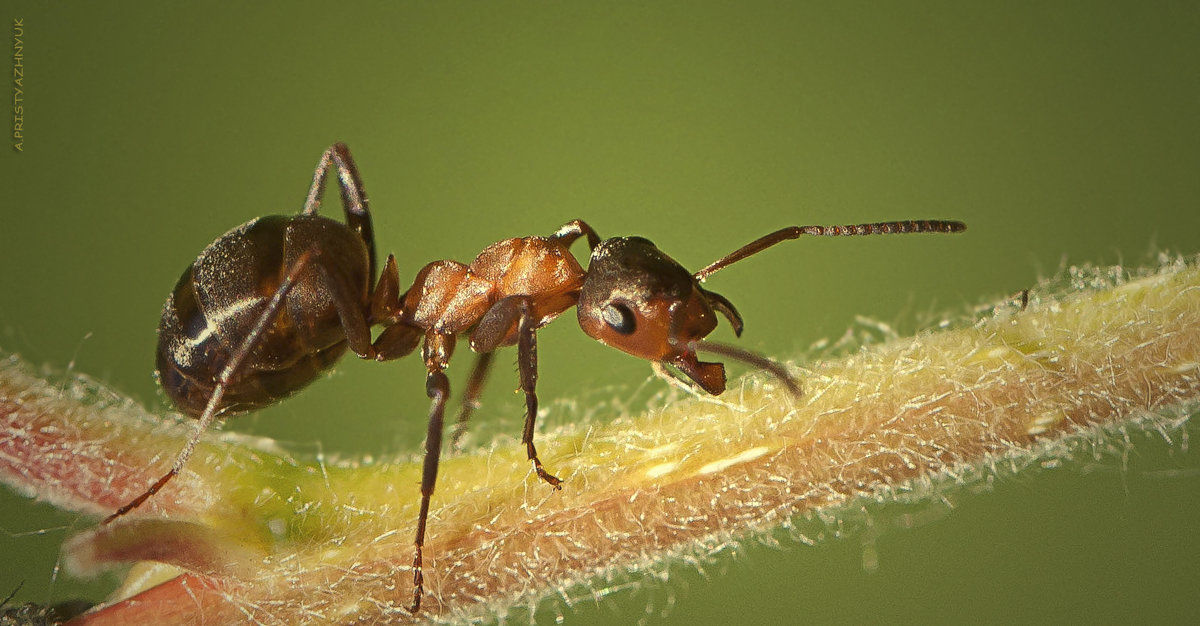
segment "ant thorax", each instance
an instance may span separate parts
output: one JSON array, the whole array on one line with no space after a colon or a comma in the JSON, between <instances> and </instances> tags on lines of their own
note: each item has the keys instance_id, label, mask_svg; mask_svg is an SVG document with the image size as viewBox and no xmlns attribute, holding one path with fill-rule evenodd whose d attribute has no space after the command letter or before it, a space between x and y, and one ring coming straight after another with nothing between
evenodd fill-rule
<instances>
[{"instance_id":1,"label":"ant thorax","mask_svg":"<svg viewBox=\"0 0 1200 626\"><path fill-rule=\"evenodd\" d=\"M585 272L563 242L542 237L531 236L504 240L487 247L468 265L449 260L436 261L427 265L419 271L412 285L401 299L404 323L427 330L450 334L462 333L469 329L500 299L515 295L531 296L533 303L533 317L541 327L575 304L576 297L584 282Z\"/></svg>"}]
</instances>

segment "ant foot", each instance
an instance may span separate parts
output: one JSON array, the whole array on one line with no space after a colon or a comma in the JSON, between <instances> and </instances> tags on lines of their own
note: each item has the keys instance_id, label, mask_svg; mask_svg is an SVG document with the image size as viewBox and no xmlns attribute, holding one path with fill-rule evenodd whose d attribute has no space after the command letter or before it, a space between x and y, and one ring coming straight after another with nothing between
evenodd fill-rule
<instances>
[{"instance_id":1,"label":"ant foot","mask_svg":"<svg viewBox=\"0 0 1200 626\"><path fill-rule=\"evenodd\" d=\"M555 476L545 471L541 463L537 459L533 459L535 470L539 478L546 482L556 490L560 490L562 489L561 485L563 481Z\"/></svg>"},{"instance_id":2,"label":"ant foot","mask_svg":"<svg viewBox=\"0 0 1200 626\"><path fill-rule=\"evenodd\" d=\"M421 550L419 545L413 563L413 581L414 585L413 598L413 602L409 609L411 613L416 614L420 609L423 592L423 578Z\"/></svg>"}]
</instances>

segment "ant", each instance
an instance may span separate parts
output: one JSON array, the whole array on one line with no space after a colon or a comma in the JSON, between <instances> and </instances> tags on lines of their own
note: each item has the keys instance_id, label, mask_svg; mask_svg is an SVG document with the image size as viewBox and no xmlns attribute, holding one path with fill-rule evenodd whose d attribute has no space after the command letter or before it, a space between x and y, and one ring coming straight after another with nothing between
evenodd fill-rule
<instances>
[{"instance_id":1,"label":"ant","mask_svg":"<svg viewBox=\"0 0 1200 626\"><path fill-rule=\"evenodd\" d=\"M474 408L496 348L517 344L520 385L527 402L522 440L537 476L557 490L563 482L543 468L533 441L537 408L537 330L574 305L583 331L598 341L651 362L661 374L669 364L710 395L722 394L727 384L723 363L699 361L698 349L770 370L796 396L800 386L781 364L740 348L705 340L723 315L739 337L744 323L731 301L700 286L713 273L781 242L805 235L849 235L962 232L966 225L956 221L920 220L841 226L794 226L768 234L692 274L643 237L619 237L603 241L587 223L574 219L549 236L505 239L486 248L468 266L452 260L434 261L420 270L409 289L401 294L396 260L390 254L377 276L372 222L364 188L347 146L337 142L321 155L302 211L298 215L258 217L220 236L186 269L165 304L158 332L157 378L175 406L199 424L167 474L103 521L108 523L140 506L180 472L204 431L217 419L270 405L308 385L349 349L360 358L384 361L406 356L421 343L430 408L415 543L412 613L419 610L423 593L422 552L430 501L436 482L449 384L445 372L460 335L466 335L478 358L468 380L458 423L463 426ZM337 171L346 223L317 214L331 167ZM585 271L568 248L582 236L592 252ZM371 327L384 327L373 340Z\"/></svg>"}]
</instances>

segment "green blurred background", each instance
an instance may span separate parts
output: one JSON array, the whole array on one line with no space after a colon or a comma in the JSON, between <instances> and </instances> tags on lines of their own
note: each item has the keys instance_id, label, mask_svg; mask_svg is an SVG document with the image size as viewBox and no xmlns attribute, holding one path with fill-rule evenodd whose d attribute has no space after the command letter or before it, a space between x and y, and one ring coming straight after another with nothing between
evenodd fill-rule
<instances>
[{"instance_id":1,"label":"green blurred background","mask_svg":"<svg viewBox=\"0 0 1200 626\"><path fill-rule=\"evenodd\" d=\"M912 331L921 320L1018 291L1069 262L1145 264L1153 251L1200 252L1200 4L1072 3L631 3L376 3L334 8L332 3L135 3L31 2L3 4L0 21L24 21L24 145L0 153L0 345L35 364L84 372L153 407L164 405L151 376L156 325L162 302L184 268L214 237L254 216L298 211L320 151L338 139L352 146L372 202L379 249L396 253L404 282L431 259L468 259L498 238L551 232L568 219L585 218L604 236L641 234L693 269L764 233L786 225L937 217L966 220L966 235L797 241L723 272L708 284L737 303L748 323L742 345L778 356L795 355L821 338L839 338L860 314ZM1129 457L1003 480L992 491L928 506L917 529L889 530L890 521L818 546L747 547L698 574L692 566L673 567L669 582L568 608L549 602L537 619L589 623L663 620L684 623L828 622L1186 621L1197 618L1200 544L1191 522L1200 508L1200 463L1180 445L1137 436ZM347 457L414 453L422 440L426 402L417 358L383 366L349 360L297 398L227 426L281 439L295 450ZM0 597L24 580L15 602L102 596L115 579L81 583L56 572L57 547L69 530L93 523L3 491L0 495ZM604 400L628 395L647 380L648 366L586 339L569 315L540 333L541 394L548 428L579 415L571 399ZM519 431L522 411L510 354L504 354L478 417L474 440ZM457 384L472 358L462 350L451 374Z\"/></svg>"}]
</instances>

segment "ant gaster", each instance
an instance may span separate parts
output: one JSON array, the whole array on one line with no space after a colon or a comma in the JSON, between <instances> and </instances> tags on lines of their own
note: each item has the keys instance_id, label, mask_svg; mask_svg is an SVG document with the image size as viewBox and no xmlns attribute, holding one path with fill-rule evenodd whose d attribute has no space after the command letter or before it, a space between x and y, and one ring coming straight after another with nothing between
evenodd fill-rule
<instances>
[{"instance_id":1,"label":"ant gaster","mask_svg":"<svg viewBox=\"0 0 1200 626\"><path fill-rule=\"evenodd\" d=\"M716 395L726 390L724 365L697 359L699 349L768 369L795 395L799 385L780 364L749 351L704 340L723 315L740 336L743 320L729 300L700 286L703 280L717 271L780 242L804 235L852 235L963 231L966 225L955 221L906 221L845 226L801 226L786 228L760 238L692 274L643 237L620 237L602 241L588 223L572 220L550 236L507 239L487 247L468 265L448 260L432 262L418 272L411 287L402 295L395 258L389 255L376 281L375 245L367 197L347 146L338 142L322 154L300 215L259 217L228 232L209 245L184 272L164 307L158 333L157 370L161 385L179 410L199 420L196 430L167 473L142 494L105 519L105 524L138 507L179 473L212 420L270 405L307 385L349 349L361 358L385 361L408 355L421 343L431 405L425 449L420 506L415 538L413 612L419 610L423 592L422 551L430 500L435 485L449 385L445 374L459 335L466 335L479 357L469 377L458 422L464 425L476 403L495 349L517 344L520 385L527 402L522 440L537 476L558 490L562 481L544 470L533 441L538 405L536 331L574 305L583 331L600 342L652 362L660 373L670 364L707 393ZM330 168L337 170L346 224L317 214ZM592 250L586 271L568 249L581 236ZM384 329L372 340L373 325Z\"/></svg>"}]
</instances>

